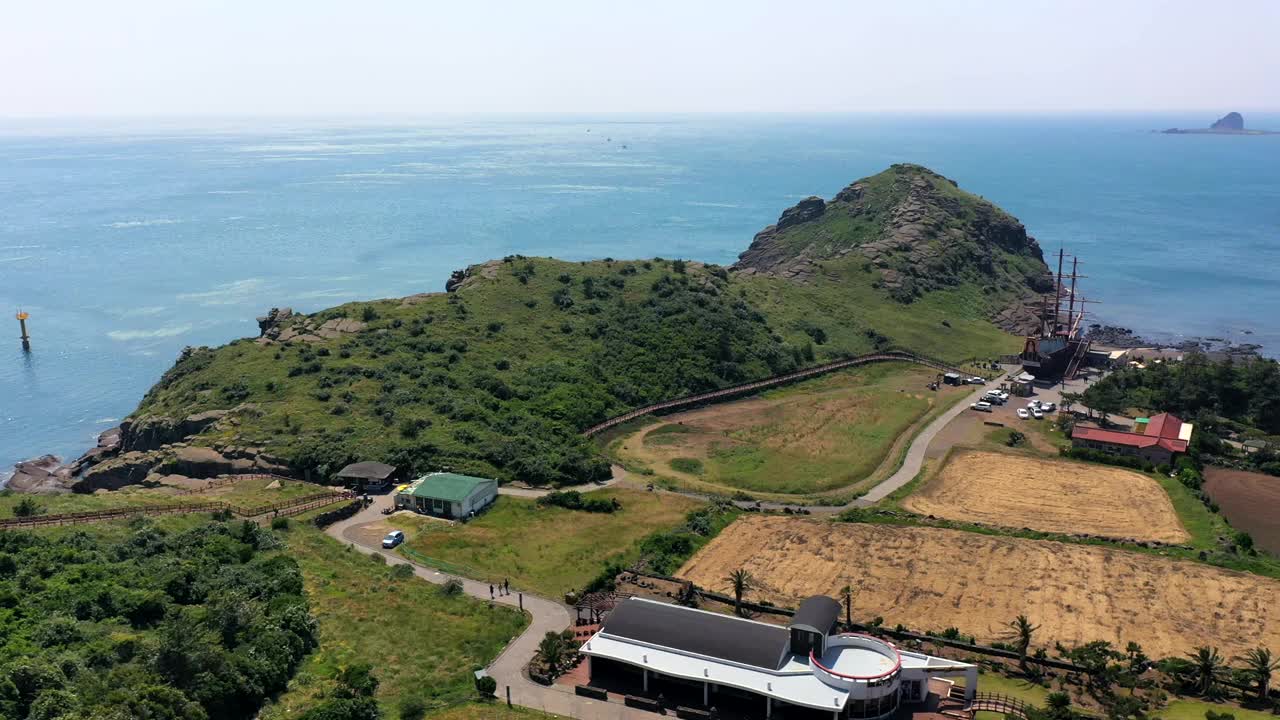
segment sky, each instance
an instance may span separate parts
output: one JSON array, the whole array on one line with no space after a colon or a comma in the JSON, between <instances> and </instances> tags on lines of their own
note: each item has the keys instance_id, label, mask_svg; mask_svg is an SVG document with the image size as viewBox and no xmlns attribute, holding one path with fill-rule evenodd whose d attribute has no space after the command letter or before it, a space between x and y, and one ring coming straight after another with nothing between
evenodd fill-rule
<instances>
[{"instance_id":1,"label":"sky","mask_svg":"<svg viewBox=\"0 0 1280 720\"><path fill-rule=\"evenodd\" d=\"M1229 3L1171 0L841 0L648 0L638 3L603 0L448 0L221 0L0 0L0 116L321 116L480 113L811 112L1016 112L1205 110L1280 111L1280 0L1234 0Z\"/></svg>"}]
</instances>

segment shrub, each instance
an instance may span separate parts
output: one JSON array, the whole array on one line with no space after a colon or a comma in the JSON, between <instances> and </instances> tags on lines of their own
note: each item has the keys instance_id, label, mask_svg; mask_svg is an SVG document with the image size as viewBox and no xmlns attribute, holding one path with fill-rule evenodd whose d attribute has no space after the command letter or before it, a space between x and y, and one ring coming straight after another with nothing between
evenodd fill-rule
<instances>
[{"instance_id":1,"label":"shrub","mask_svg":"<svg viewBox=\"0 0 1280 720\"><path fill-rule=\"evenodd\" d=\"M317 528L322 529L338 521L352 517L363 508L363 502L359 500L355 500L337 509L320 514L313 519L313 523Z\"/></svg>"},{"instance_id":2,"label":"shrub","mask_svg":"<svg viewBox=\"0 0 1280 720\"><path fill-rule=\"evenodd\" d=\"M398 704L398 715L401 720L420 720L425 716L426 710L426 704L421 698L412 696L402 698Z\"/></svg>"},{"instance_id":3,"label":"shrub","mask_svg":"<svg viewBox=\"0 0 1280 720\"><path fill-rule=\"evenodd\" d=\"M365 306L361 312L361 318L365 323L377 320L379 316L375 308L371 306Z\"/></svg>"},{"instance_id":4,"label":"shrub","mask_svg":"<svg viewBox=\"0 0 1280 720\"><path fill-rule=\"evenodd\" d=\"M497 687L496 680L492 677L487 675L476 678L475 683L477 691L481 697L491 697L495 695Z\"/></svg>"},{"instance_id":5,"label":"shrub","mask_svg":"<svg viewBox=\"0 0 1280 720\"><path fill-rule=\"evenodd\" d=\"M462 581L456 578L450 578L441 585L440 590L442 594L449 597L453 597L461 595L464 591L464 587Z\"/></svg>"},{"instance_id":6,"label":"shrub","mask_svg":"<svg viewBox=\"0 0 1280 720\"><path fill-rule=\"evenodd\" d=\"M287 517L274 517L271 522L271 530L288 531L290 528L290 519Z\"/></svg>"},{"instance_id":7,"label":"shrub","mask_svg":"<svg viewBox=\"0 0 1280 720\"><path fill-rule=\"evenodd\" d=\"M43 513L43 508L31 497L25 497L14 508L13 512L15 517L31 517L39 515Z\"/></svg>"},{"instance_id":8,"label":"shrub","mask_svg":"<svg viewBox=\"0 0 1280 720\"><path fill-rule=\"evenodd\" d=\"M390 575L393 580L406 580L412 578L414 575L414 570L413 566L407 563L400 563L391 568Z\"/></svg>"},{"instance_id":9,"label":"shrub","mask_svg":"<svg viewBox=\"0 0 1280 720\"><path fill-rule=\"evenodd\" d=\"M615 498L608 500L593 498L587 498L577 491L572 490L568 491L555 491L538 499L537 504L544 506L557 506L567 509L598 513L612 513L622 508L620 501Z\"/></svg>"}]
</instances>

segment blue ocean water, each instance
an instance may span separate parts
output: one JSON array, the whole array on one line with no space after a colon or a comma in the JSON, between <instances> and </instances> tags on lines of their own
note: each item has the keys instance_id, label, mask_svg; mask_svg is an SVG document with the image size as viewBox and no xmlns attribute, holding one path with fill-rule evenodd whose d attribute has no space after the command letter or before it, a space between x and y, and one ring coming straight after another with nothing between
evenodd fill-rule
<instances>
[{"instance_id":1,"label":"blue ocean water","mask_svg":"<svg viewBox=\"0 0 1280 720\"><path fill-rule=\"evenodd\" d=\"M1153 128L1204 126L1214 118L1190 115L1010 117L775 116L455 118L416 122L225 122L213 127L31 123L0 125L0 404L0 468L44 452L75 456L129 412L185 345L216 344L258 332L253 318L273 305L311 311L349 300L441 290L451 269L513 253L569 258L679 256L729 264L780 211L809 194L829 197L852 181L903 160L928 165L1016 214L1048 252L1064 246L1084 258L1085 294L1100 301L1097 317L1151 334L1215 336L1261 343L1274 355L1280 343L1280 137L1168 136L1147 132ZM29 311L34 351L21 353L13 311ZM1250 126L1280 128L1280 115L1245 115Z\"/></svg>"}]
</instances>

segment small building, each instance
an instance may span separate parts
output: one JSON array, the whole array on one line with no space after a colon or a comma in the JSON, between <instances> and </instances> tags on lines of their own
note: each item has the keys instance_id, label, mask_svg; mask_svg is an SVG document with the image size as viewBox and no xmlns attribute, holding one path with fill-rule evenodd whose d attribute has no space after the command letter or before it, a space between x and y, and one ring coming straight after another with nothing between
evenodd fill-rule
<instances>
[{"instance_id":1,"label":"small building","mask_svg":"<svg viewBox=\"0 0 1280 720\"><path fill-rule=\"evenodd\" d=\"M866 635L833 633L841 606L830 597L817 596L804 600L786 627L635 597L625 600L610 613L602 627L579 650L587 659L591 686L632 694L664 695L670 704L719 710L736 716L770 718L776 713L789 717L881 719L893 716L902 705L929 701L931 678L964 677L966 700L972 700L978 684L978 669L975 665L903 650L887 641Z\"/></svg>"},{"instance_id":2,"label":"small building","mask_svg":"<svg viewBox=\"0 0 1280 720\"><path fill-rule=\"evenodd\" d=\"M481 511L496 500L498 484L496 480L445 472L426 474L396 492L395 503L396 509L408 509L425 514L453 519L464 519Z\"/></svg>"},{"instance_id":3,"label":"small building","mask_svg":"<svg viewBox=\"0 0 1280 720\"><path fill-rule=\"evenodd\" d=\"M372 461L365 461L348 465L338 472L336 477L345 485L352 487L358 491L381 490L391 486L397 470L394 466Z\"/></svg>"},{"instance_id":4,"label":"small building","mask_svg":"<svg viewBox=\"0 0 1280 720\"><path fill-rule=\"evenodd\" d=\"M1012 395L1022 397L1028 397L1033 394L1035 377L1027 372L1023 372L1016 376L1011 376L1009 381L1010 391Z\"/></svg>"},{"instance_id":5,"label":"small building","mask_svg":"<svg viewBox=\"0 0 1280 720\"><path fill-rule=\"evenodd\" d=\"M964 384L964 378L959 374L952 372L946 372L943 377L943 383L950 385L960 385Z\"/></svg>"},{"instance_id":6,"label":"small building","mask_svg":"<svg viewBox=\"0 0 1280 720\"><path fill-rule=\"evenodd\" d=\"M1161 413L1146 419L1147 423L1139 423L1134 426L1139 430L1133 432L1112 430L1076 425L1072 432L1073 447L1105 452L1112 454L1139 457L1155 465L1171 464L1175 455L1186 452L1189 446L1194 426L1169 413Z\"/></svg>"}]
</instances>

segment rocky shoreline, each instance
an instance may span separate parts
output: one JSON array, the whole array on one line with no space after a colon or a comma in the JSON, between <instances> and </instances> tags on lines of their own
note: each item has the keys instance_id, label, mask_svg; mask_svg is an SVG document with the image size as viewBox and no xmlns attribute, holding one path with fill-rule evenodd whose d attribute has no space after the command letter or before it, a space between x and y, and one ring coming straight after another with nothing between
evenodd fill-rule
<instances>
[{"instance_id":1,"label":"rocky shoreline","mask_svg":"<svg viewBox=\"0 0 1280 720\"><path fill-rule=\"evenodd\" d=\"M1230 356L1235 358L1260 357L1262 346L1255 343L1237 343L1221 337L1188 337L1173 341L1164 341L1143 336L1128 328L1094 323L1089 326L1086 336L1093 344L1123 349L1132 348L1152 348L1158 350L1177 350L1185 352L1202 352L1212 355ZM1252 334L1247 329L1244 334Z\"/></svg>"}]
</instances>

